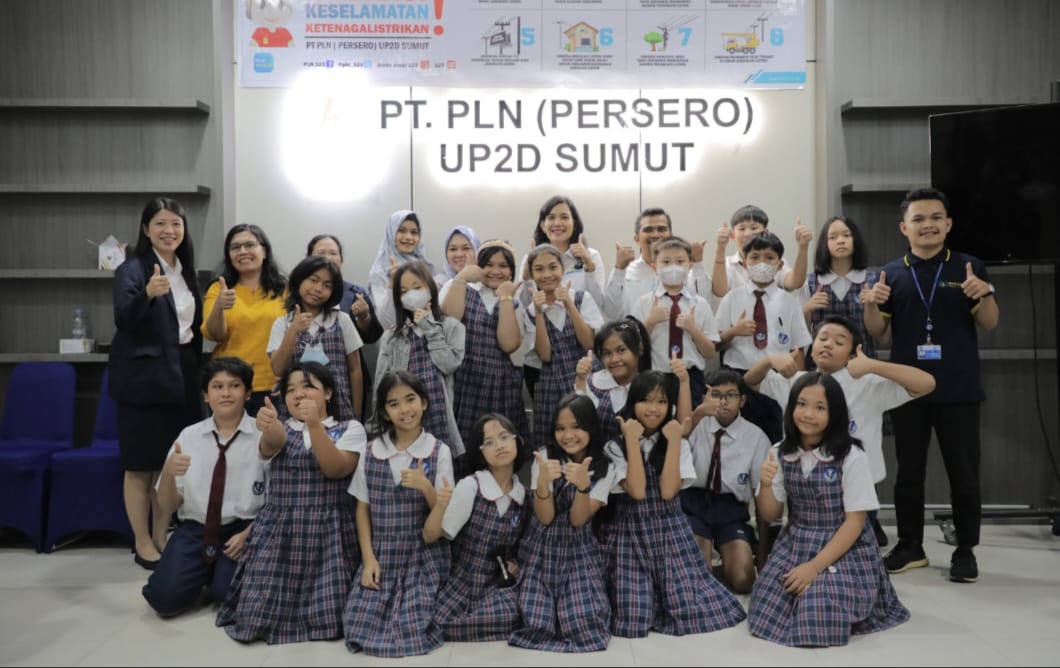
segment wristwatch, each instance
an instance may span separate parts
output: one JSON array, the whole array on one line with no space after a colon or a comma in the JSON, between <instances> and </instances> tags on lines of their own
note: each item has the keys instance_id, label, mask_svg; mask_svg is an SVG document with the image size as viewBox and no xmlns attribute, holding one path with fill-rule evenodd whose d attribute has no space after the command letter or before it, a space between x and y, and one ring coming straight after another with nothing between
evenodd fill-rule
<instances>
[{"instance_id":1,"label":"wristwatch","mask_svg":"<svg viewBox=\"0 0 1060 668\"><path fill-rule=\"evenodd\" d=\"M996 290L994 285L991 283L987 283L989 290L984 296L993 296L996 294Z\"/></svg>"}]
</instances>

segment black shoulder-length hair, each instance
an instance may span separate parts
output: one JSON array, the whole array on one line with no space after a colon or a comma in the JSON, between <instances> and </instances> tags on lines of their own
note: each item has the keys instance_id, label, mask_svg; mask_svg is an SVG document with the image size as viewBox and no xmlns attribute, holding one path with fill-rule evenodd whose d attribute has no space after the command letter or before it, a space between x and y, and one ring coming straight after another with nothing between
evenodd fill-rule
<instances>
[{"instance_id":1,"label":"black shoulder-length hair","mask_svg":"<svg viewBox=\"0 0 1060 668\"><path fill-rule=\"evenodd\" d=\"M562 410L569 409L573 415L578 426L590 435L586 456L593 458L590 467L593 482L600 479L608 472L609 460L604 449L604 436L595 404L588 396L571 393L557 401L551 416L549 433L541 439L547 443L547 458L563 461L569 461L568 455L555 441L555 425Z\"/></svg>"},{"instance_id":2,"label":"black shoulder-length hair","mask_svg":"<svg viewBox=\"0 0 1060 668\"><path fill-rule=\"evenodd\" d=\"M536 245L544 244L549 242L547 235L540 227L554 207L561 203L565 204L569 207L573 223L573 228L569 244L577 243L579 237L584 231L584 225L580 215L574 203L568 196L556 195L549 199L542 205L534 232L534 241Z\"/></svg>"},{"instance_id":3,"label":"black shoulder-length hair","mask_svg":"<svg viewBox=\"0 0 1060 668\"><path fill-rule=\"evenodd\" d=\"M431 313L437 322L441 322L445 316L440 306L438 296L438 287L427 264L419 260L404 263L397 268L393 276L392 289L392 296L396 319L395 326L395 331L402 332L407 322L411 323L412 319L410 314L404 308L401 301L402 290L401 285L401 279L405 273L413 273L428 289L431 297L430 304Z\"/></svg>"},{"instance_id":4,"label":"black shoulder-length hair","mask_svg":"<svg viewBox=\"0 0 1060 668\"><path fill-rule=\"evenodd\" d=\"M396 370L383 375L376 390L375 409L368 431L370 441L385 434L394 439L396 433L394 426L386 411L387 398L390 391L396 387L406 386L422 398L425 404L424 418L429 407L430 400L426 389L418 376L403 370ZM425 428L421 418L421 428Z\"/></svg>"},{"instance_id":5,"label":"black shoulder-length hair","mask_svg":"<svg viewBox=\"0 0 1060 668\"><path fill-rule=\"evenodd\" d=\"M835 221L843 222L850 230L852 245L852 269L862 270L868 267L868 248L863 235L859 227L852 219L842 216L833 216L823 225L819 233L814 259L814 271L818 277L830 273L832 269L832 259L828 249L828 231Z\"/></svg>"},{"instance_id":6,"label":"black shoulder-length hair","mask_svg":"<svg viewBox=\"0 0 1060 668\"><path fill-rule=\"evenodd\" d=\"M597 360L603 361L603 344L613 335L617 335L626 347L636 355L638 360L638 372L642 372L651 368L651 359L650 336L642 322L631 314L621 319L607 322L595 333L593 345L593 352Z\"/></svg>"},{"instance_id":7,"label":"black shoulder-length hair","mask_svg":"<svg viewBox=\"0 0 1060 668\"><path fill-rule=\"evenodd\" d=\"M676 383L671 382L667 374L657 370L649 370L637 374L631 383L626 402L620 414L623 420L636 420L635 407L637 403L643 401L656 389L661 389L666 397L668 406L666 415L659 429L653 434L645 434L649 438L654 438L654 443L648 460L657 474L661 474L669 444L667 440L661 437L661 426L675 418L678 396L678 388ZM619 450L625 457L625 445L624 440L620 444Z\"/></svg>"},{"instance_id":8,"label":"black shoulder-length hair","mask_svg":"<svg viewBox=\"0 0 1060 668\"><path fill-rule=\"evenodd\" d=\"M159 211L166 210L172 212L182 219L184 234L182 242L176 249L175 254L180 261L185 273L195 274L194 253L192 236L188 228L186 212L180 203L169 197L157 197L150 200L143 209L136 244L133 251L134 257L144 257L154 251L151 242L145 230L151 220Z\"/></svg>"},{"instance_id":9,"label":"black shoulder-length hair","mask_svg":"<svg viewBox=\"0 0 1060 668\"><path fill-rule=\"evenodd\" d=\"M320 269L325 269L330 273L332 281L332 293L322 306L322 312L326 313L341 302L344 286L340 267L326 257L313 255L303 258L295 267L290 274L288 286L288 292L284 305L287 312L293 312L296 305L303 306L299 291L301 283Z\"/></svg>"},{"instance_id":10,"label":"black shoulder-length hair","mask_svg":"<svg viewBox=\"0 0 1060 668\"><path fill-rule=\"evenodd\" d=\"M834 457L837 462L841 462L849 452L852 446L862 447L861 440L849 434L849 414L844 393L838 382L829 375L818 372L809 372L799 377L792 387L784 414L784 437L780 446L780 454L791 454L801 450L801 435L795 424L793 414L802 390L813 385L821 385L824 389L829 412L829 420L819 447L824 454Z\"/></svg>"},{"instance_id":11,"label":"black shoulder-length hair","mask_svg":"<svg viewBox=\"0 0 1060 668\"><path fill-rule=\"evenodd\" d=\"M513 464L515 473L531 458L531 453L528 445L513 423L507 416L497 413L488 413L479 417L470 430L465 441L465 464L466 474L471 474L477 471L489 469L482 451L485 425L492 421L498 422L502 429L515 436L517 446L515 459Z\"/></svg>"},{"instance_id":12,"label":"black shoulder-length hair","mask_svg":"<svg viewBox=\"0 0 1060 668\"><path fill-rule=\"evenodd\" d=\"M272 246L265 232L257 225L244 223L233 226L226 235L224 242L224 259L221 274L229 287L233 287L238 281L238 272L234 266L229 249L231 242L235 235L244 232L249 232L255 237L264 250L264 257L261 270L260 281L261 288L265 296L270 299L282 297L286 288L286 279L280 271L274 256Z\"/></svg>"}]
</instances>

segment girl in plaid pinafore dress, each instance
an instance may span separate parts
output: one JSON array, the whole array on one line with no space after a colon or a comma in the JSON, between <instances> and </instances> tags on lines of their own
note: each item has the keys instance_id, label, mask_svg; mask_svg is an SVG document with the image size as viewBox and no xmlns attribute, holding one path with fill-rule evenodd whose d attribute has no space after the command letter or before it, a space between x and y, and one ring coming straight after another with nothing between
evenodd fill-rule
<instances>
[{"instance_id":1,"label":"girl in plaid pinafore dress","mask_svg":"<svg viewBox=\"0 0 1060 668\"><path fill-rule=\"evenodd\" d=\"M341 301L343 284L341 273L337 266L324 256L310 256L303 259L291 273L285 305L288 313L274 321L267 350L275 374L279 378L291 364L301 361L316 362L326 365L335 383L334 416L339 421L355 420L354 404L361 405L362 396L354 397L352 388L357 388L358 396L362 390L360 353L363 343L349 315L335 308ZM282 401L277 407L281 420L290 417ZM284 389L278 386L279 394Z\"/></svg>"},{"instance_id":2,"label":"girl in plaid pinafore dress","mask_svg":"<svg viewBox=\"0 0 1060 668\"><path fill-rule=\"evenodd\" d=\"M909 611L901 604L886 571L873 532L866 519L866 511L878 507L867 459L858 441L847 433L848 416L843 392L834 378L813 371L801 377L792 389L785 416L785 438L762 466L762 483L758 495L759 511L768 521L781 514L786 499L790 516L753 588L747 617L751 634L787 646L846 646L850 636L885 630L909 620Z\"/></svg>"},{"instance_id":3,"label":"girl in plaid pinafore dress","mask_svg":"<svg viewBox=\"0 0 1060 668\"><path fill-rule=\"evenodd\" d=\"M334 383L324 366L306 361L291 367L280 380L285 402L294 418L281 423L270 400L259 412L257 422L262 433L261 454L270 457L267 502L256 517L246 549L238 564L227 599L221 603L216 622L234 639L246 642L261 639L272 645L343 637L342 613L358 561L353 502L345 491L368 438L359 422L339 422L327 416L327 396L333 397ZM312 447L305 447L308 434ZM315 421L308 413L315 410Z\"/></svg>"},{"instance_id":4,"label":"girl in plaid pinafore dress","mask_svg":"<svg viewBox=\"0 0 1060 668\"><path fill-rule=\"evenodd\" d=\"M531 471L533 514L519 550L521 573L519 603L523 626L510 635L509 644L523 648L560 652L584 652L605 650L610 640L611 609L605 587L603 554L591 528L592 515L605 505L614 482L626 474L606 457L595 407L587 396L571 394L561 399L553 412L553 438L547 449L536 451Z\"/></svg>"},{"instance_id":5,"label":"girl in plaid pinafore dress","mask_svg":"<svg viewBox=\"0 0 1060 668\"><path fill-rule=\"evenodd\" d=\"M523 344L517 304L514 299L515 285L511 282L514 271L514 258L510 247L503 241L489 240L480 245L477 262L464 267L445 288L442 307L446 314L461 321L466 329L465 357L454 375L454 412L461 436L466 440L477 420L485 413L496 412L508 416L514 423L518 434L526 433L525 408L522 395L523 369L512 362L511 355ZM480 288L470 287L468 283L481 284Z\"/></svg>"},{"instance_id":6,"label":"girl in plaid pinafore dress","mask_svg":"<svg viewBox=\"0 0 1060 668\"><path fill-rule=\"evenodd\" d=\"M376 373L376 402L379 401L379 378L392 371L406 371L419 378L427 391L428 407L423 419L423 428L447 444L454 456L459 457L464 451L463 442L456 422L453 405L454 399L453 375L465 359L465 326L454 318L448 317L440 309L437 287L425 263L416 261L404 264L394 273L393 298L398 307L395 327L386 331L380 341Z\"/></svg>"},{"instance_id":7,"label":"girl in plaid pinafore dress","mask_svg":"<svg viewBox=\"0 0 1060 668\"><path fill-rule=\"evenodd\" d=\"M511 420L499 413L486 413L474 424L468 436L467 466L475 473L460 480L452 494L452 500L442 503L445 493L439 492L439 501L428 518L424 531L425 539L431 541L444 537L452 541L452 565L449 577L438 593L434 620L442 629L445 640L466 642L505 640L519 625L517 547L530 515L525 490L514 473L529 457L529 452Z\"/></svg>"},{"instance_id":8,"label":"girl in plaid pinafore dress","mask_svg":"<svg viewBox=\"0 0 1060 668\"><path fill-rule=\"evenodd\" d=\"M622 442L623 436L617 417L624 407L629 387L637 373L651 368L650 348L644 343L650 340L647 332L642 323L631 315L618 320L608 322L595 334L593 349L595 360L590 356L580 360L576 372L575 389L580 393L591 392L599 414L605 442ZM594 364L600 368L593 373Z\"/></svg>"},{"instance_id":9,"label":"girl in plaid pinafore dress","mask_svg":"<svg viewBox=\"0 0 1060 668\"><path fill-rule=\"evenodd\" d=\"M606 577L613 615L612 632L619 637L646 637L650 630L670 635L705 633L735 626L747 616L731 592L713 577L702 557L679 501L679 489L695 480L696 475L689 443L682 438L682 424L676 419L677 389L663 372L650 370L640 373L631 384L629 397L622 411L624 440L607 444L607 456L628 466L625 478L613 492L614 517L600 528L607 562ZM687 373L681 380L687 385Z\"/></svg>"},{"instance_id":10,"label":"girl in plaid pinafore dress","mask_svg":"<svg viewBox=\"0 0 1060 668\"><path fill-rule=\"evenodd\" d=\"M383 376L378 389L375 418L379 435L369 443L350 486L350 492L357 500L357 527L362 559L343 613L347 648L352 652L391 658L425 654L442 646L442 630L432 621L437 591L449 572L449 545L445 540L426 545L422 534L429 510L436 502L436 488L446 487L453 478L452 457L448 446L421 427L428 396L422 383L408 372L398 371Z\"/></svg>"}]
</instances>

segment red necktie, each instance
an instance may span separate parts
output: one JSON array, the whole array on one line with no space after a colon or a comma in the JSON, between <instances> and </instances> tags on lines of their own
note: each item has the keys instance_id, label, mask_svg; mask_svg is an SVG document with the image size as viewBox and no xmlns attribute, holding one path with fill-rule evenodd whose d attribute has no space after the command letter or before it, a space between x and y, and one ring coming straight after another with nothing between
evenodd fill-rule
<instances>
[{"instance_id":1,"label":"red necktie","mask_svg":"<svg viewBox=\"0 0 1060 668\"><path fill-rule=\"evenodd\" d=\"M766 348L768 340L767 322L763 297L765 294L765 290L753 290L756 300L753 313L753 317L755 324L754 344L756 348L761 349Z\"/></svg>"},{"instance_id":2,"label":"red necktie","mask_svg":"<svg viewBox=\"0 0 1060 668\"><path fill-rule=\"evenodd\" d=\"M724 429L719 429L713 433L715 437L711 460L708 472L707 481L709 490L715 494L721 494L721 443L722 435L726 433Z\"/></svg>"},{"instance_id":3,"label":"red necktie","mask_svg":"<svg viewBox=\"0 0 1060 668\"><path fill-rule=\"evenodd\" d=\"M226 475L226 452L239 434L238 430L225 444L221 443L217 432L212 432L219 451L218 456L213 472L205 521L203 552L204 560L208 563L213 563L219 555L220 549L220 537L221 515Z\"/></svg>"},{"instance_id":4,"label":"red necktie","mask_svg":"<svg viewBox=\"0 0 1060 668\"><path fill-rule=\"evenodd\" d=\"M670 354L676 352L678 358L683 358L683 332L677 324L677 319L681 312L679 306L680 294L676 295L668 294L672 301L669 319L669 334Z\"/></svg>"}]
</instances>

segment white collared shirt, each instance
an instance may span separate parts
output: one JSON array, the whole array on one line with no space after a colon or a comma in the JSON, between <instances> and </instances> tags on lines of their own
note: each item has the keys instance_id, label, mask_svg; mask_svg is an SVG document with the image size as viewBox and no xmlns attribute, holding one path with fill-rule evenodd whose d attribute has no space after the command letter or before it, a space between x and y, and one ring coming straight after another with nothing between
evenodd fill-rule
<instances>
[{"instance_id":1,"label":"white collared shirt","mask_svg":"<svg viewBox=\"0 0 1060 668\"><path fill-rule=\"evenodd\" d=\"M345 431L335 442L335 447L341 450L363 455L367 442L367 434L362 424L354 420L350 420ZM289 428L302 433L304 448L308 450L312 448L310 430L306 424L294 418L289 418L285 421ZM327 430L332 428L340 423L333 417L329 416L321 421L322 426Z\"/></svg>"},{"instance_id":2,"label":"white collared shirt","mask_svg":"<svg viewBox=\"0 0 1060 668\"><path fill-rule=\"evenodd\" d=\"M617 494L626 494L620 483L625 480L628 469L628 463L624 441L620 443L616 441L609 441L605 446L605 452L620 472L617 477L610 493ZM686 439L682 439L680 449L680 461L679 468L682 481L682 489L692 486L696 477L696 472L689 443ZM640 446L644 467L650 466L649 457L658 439L651 437L640 437ZM660 432L658 438L665 438Z\"/></svg>"},{"instance_id":3,"label":"white collared shirt","mask_svg":"<svg viewBox=\"0 0 1060 668\"><path fill-rule=\"evenodd\" d=\"M745 313L745 318L752 319L756 300L754 291L760 289L765 291L763 298L767 324L767 346L763 349L755 348L753 336L736 336L722 355L724 364L732 368L745 370L751 368L760 358L776 353L786 353L813 343L800 304L794 294L783 290L772 284L765 288L759 288L751 282L741 287L731 290L720 302L716 317L717 327L721 332L730 329L740 318L741 313Z\"/></svg>"},{"instance_id":4,"label":"white collared shirt","mask_svg":"<svg viewBox=\"0 0 1060 668\"><path fill-rule=\"evenodd\" d=\"M617 480L625 478L625 459L620 463L610 460L608 468L603 477L593 480L593 472L590 468L589 474L591 485L590 498L603 504L607 504L609 495ZM530 488L536 491L539 468L536 456L531 464L531 481ZM542 453L547 457L547 449L541 449ZM563 480L562 475L559 480Z\"/></svg>"},{"instance_id":5,"label":"white collared shirt","mask_svg":"<svg viewBox=\"0 0 1060 668\"><path fill-rule=\"evenodd\" d=\"M179 257L174 256L176 266L171 266L155 252L157 258L164 274L169 279L170 287L170 293L173 297L179 330L179 343L186 344L193 340L192 324L195 316L195 299L182 274L182 265Z\"/></svg>"},{"instance_id":6,"label":"white collared shirt","mask_svg":"<svg viewBox=\"0 0 1060 668\"><path fill-rule=\"evenodd\" d=\"M843 390L847 405L850 420L849 429L850 434L860 439L868 457L873 481L878 483L886 478L886 466L882 448L883 438L883 413L914 399L907 390L895 381L870 373L856 379L852 377L847 369L843 368L831 374ZM797 379L806 372L800 371L790 378L785 378L774 370L769 370L760 387L760 392L774 399L783 407L787 403L791 388Z\"/></svg>"},{"instance_id":7,"label":"white collared shirt","mask_svg":"<svg viewBox=\"0 0 1060 668\"><path fill-rule=\"evenodd\" d=\"M678 301L680 313L687 313L694 307L695 321L706 337L716 343L720 341L719 329L712 310L707 300L694 294L686 285L682 290ZM669 321L658 322L650 334L652 369L671 373L670 364ZM658 303L669 311L672 301L664 287L659 285L656 289L637 300L633 307L632 315L644 323L654 304L657 297ZM702 370L706 369L706 359L698 349L691 335L686 331L682 331L682 357L687 368L696 368Z\"/></svg>"},{"instance_id":8,"label":"white collared shirt","mask_svg":"<svg viewBox=\"0 0 1060 668\"><path fill-rule=\"evenodd\" d=\"M605 369L600 369L592 374L588 380L591 387L608 392L613 412L617 415L624 407L628 397L629 385L619 385L610 372ZM575 390L577 394L588 396L596 407L599 408L599 400L594 392L588 390L583 392Z\"/></svg>"},{"instance_id":9,"label":"white collared shirt","mask_svg":"<svg viewBox=\"0 0 1060 668\"><path fill-rule=\"evenodd\" d=\"M258 445L261 435L256 426L255 420L245 413L237 428L236 438L225 452L225 483L220 522L225 525L240 519L253 519L265 502L266 481L266 464L258 455ZM218 460L219 449L213 435L218 427L211 417L182 429L175 442L180 444L182 453L190 457L190 466L185 474L174 478L176 488L183 501L177 511L179 519L205 523L213 477L214 468ZM217 433L223 445L233 436ZM167 458L174 452L171 446Z\"/></svg>"},{"instance_id":10,"label":"white collared shirt","mask_svg":"<svg viewBox=\"0 0 1060 668\"><path fill-rule=\"evenodd\" d=\"M324 310L317 314L306 333L310 338L315 337L322 328L330 328L337 317L344 342L346 356L362 348L364 344L352 320L347 313L343 312L337 306L332 309ZM273 323L268 344L265 352L270 355L281 347L286 332L289 328L294 314L288 313L276 319Z\"/></svg>"},{"instance_id":11,"label":"white collared shirt","mask_svg":"<svg viewBox=\"0 0 1060 668\"><path fill-rule=\"evenodd\" d=\"M637 257L624 269L613 269L607 284L602 309L608 320L616 320L632 314L634 305L640 297L655 290L660 285L656 270L642 257ZM685 286L692 294L697 294L709 300L712 293L712 282L706 271L704 261L692 263Z\"/></svg>"},{"instance_id":12,"label":"white collared shirt","mask_svg":"<svg viewBox=\"0 0 1060 668\"><path fill-rule=\"evenodd\" d=\"M440 489L443 485L443 476L451 484L454 479L452 458L450 448L425 430L408 448L401 450L395 448L389 435L385 435L372 441L366 448L366 452L354 474L348 492L361 502L370 503L364 456L372 456L379 460L388 460L395 486L401 483L401 471L416 467L418 460L430 457L435 447L439 448L437 459L437 471L425 471L429 480L433 477L435 488Z\"/></svg>"},{"instance_id":13,"label":"white collared shirt","mask_svg":"<svg viewBox=\"0 0 1060 668\"><path fill-rule=\"evenodd\" d=\"M531 302L523 311L522 323L524 351L524 364L538 368L541 368L541 361L534 348L536 337L536 305ZM583 297L579 311L586 324L595 332L603 326L604 322L603 316L591 294L585 292ZM566 307L559 300L545 307L544 314L558 330L562 330L567 321Z\"/></svg>"},{"instance_id":14,"label":"white collared shirt","mask_svg":"<svg viewBox=\"0 0 1060 668\"><path fill-rule=\"evenodd\" d=\"M749 285L754 286L748 274L747 270L739 253L737 252L726 257L726 270L729 290L730 294L735 288ZM784 287L784 279L792 270L785 261L784 266L779 268L775 276L774 284L782 290L786 290Z\"/></svg>"},{"instance_id":15,"label":"white collared shirt","mask_svg":"<svg viewBox=\"0 0 1060 668\"><path fill-rule=\"evenodd\" d=\"M504 517L508 512L513 502L521 506L525 503L526 491L518 478L513 476L511 490L505 494L489 470L481 470L462 479L455 487L450 503L445 512L442 525L443 534L452 541L471 518L476 495L480 495L485 499L494 503L498 517Z\"/></svg>"},{"instance_id":16,"label":"white collared shirt","mask_svg":"<svg viewBox=\"0 0 1060 668\"><path fill-rule=\"evenodd\" d=\"M879 509L879 504L869 468L868 460L863 450L853 445L842 463L843 502L845 512L870 511ZM811 450L800 450L789 455L779 455L779 446L773 446L774 454L779 464L782 458L789 462L799 461L804 478L808 476L816 466L833 466L834 457L823 455L817 447ZM782 464L778 469L773 481L772 488L775 499L783 504L787 501Z\"/></svg>"},{"instance_id":17,"label":"white collared shirt","mask_svg":"<svg viewBox=\"0 0 1060 668\"><path fill-rule=\"evenodd\" d=\"M850 289L856 284L863 284L867 276L867 271L863 269L855 269L849 271L844 277L831 272L817 277L817 281L820 286L828 286L837 299L841 301L845 298ZM812 296L809 291L809 282L807 281L799 291L800 300L804 305Z\"/></svg>"},{"instance_id":18,"label":"white collared shirt","mask_svg":"<svg viewBox=\"0 0 1060 668\"><path fill-rule=\"evenodd\" d=\"M726 430L721 439L721 493L732 493L740 501L749 503L760 481L761 466L767 457L770 444L768 437L760 428L739 415L727 426L722 426L716 417L708 416L701 420L689 436L695 470L695 487L706 489L710 483L708 477L712 460L715 432L719 429Z\"/></svg>"},{"instance_id":19,"label":"white collared shirt","mask_svg":"<svg viewBox=\"0 0 1060 668\"><path fill-rule=\"evenodd\" d=\"M561 282L565 285L569 282L571 291L584 291L593 296L594 303L603 304L606 275L606 269L601 255L595 248L586 247L594 266L594 271L590 273L582 269L574 269L578 261L569 248L562 255L562 262L565 272ZM516 298L527 307L532 301L529 291L530 287L537 287L533 280L526 280L520 287ZM517 276L522 277L526 271L529 253L522 257Z\"/></svg>"}]
</instances>

